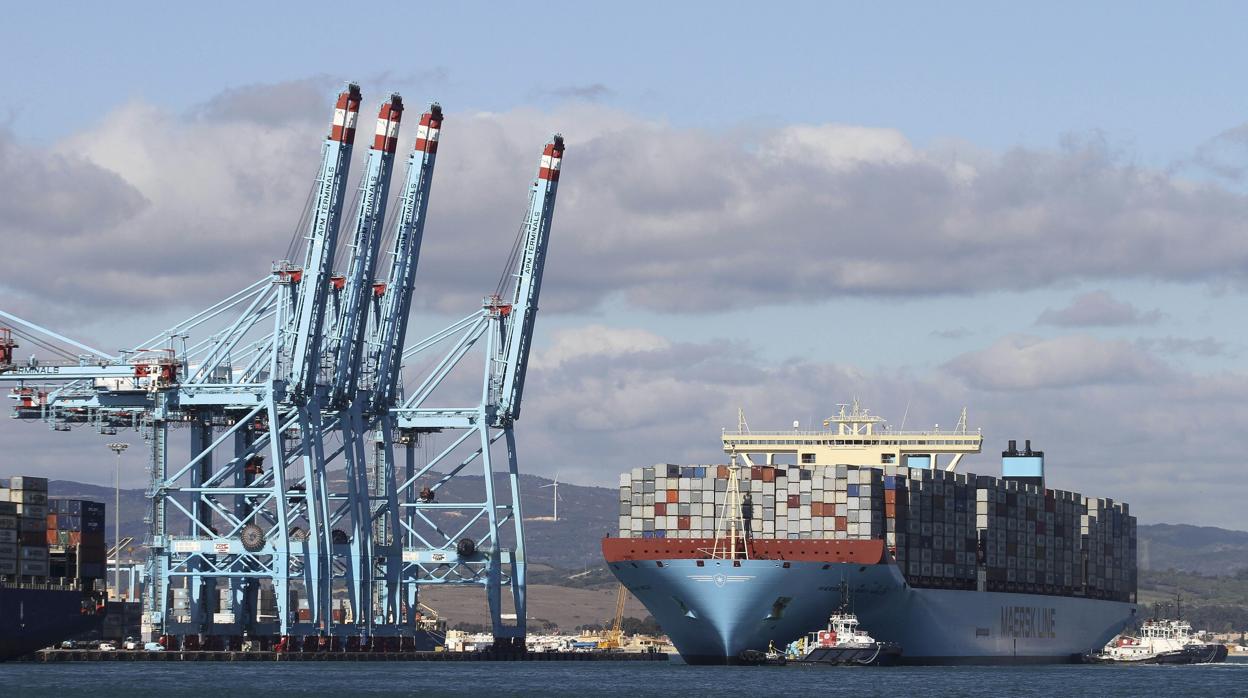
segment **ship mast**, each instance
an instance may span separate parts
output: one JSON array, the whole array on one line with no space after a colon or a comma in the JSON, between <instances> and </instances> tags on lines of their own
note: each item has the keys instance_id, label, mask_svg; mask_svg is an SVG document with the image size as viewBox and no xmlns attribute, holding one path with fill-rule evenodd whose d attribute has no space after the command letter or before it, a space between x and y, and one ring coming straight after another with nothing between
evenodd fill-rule
<instances>
[{"instance_id":1,"label":"ship mast","mask_svg":"<svg viewBox=\"0 0 1248 698\"><path fill-rule=\"evenodd\" d=\"M732 453L730 462L728 482L724 501L717 521L715 541L711 555L711 559L749 559L748 542L742 531L740 484L736 454Z\"/></svg>"}]
</instances>

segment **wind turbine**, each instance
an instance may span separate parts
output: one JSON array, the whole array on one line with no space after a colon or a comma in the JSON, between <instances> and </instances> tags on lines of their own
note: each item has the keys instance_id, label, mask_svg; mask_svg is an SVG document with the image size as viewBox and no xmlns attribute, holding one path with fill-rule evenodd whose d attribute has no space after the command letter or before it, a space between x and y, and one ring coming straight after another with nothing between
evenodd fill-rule
<instances>
[{"instance_id":1,"label":"wind turbine","mask_svg":"<svg viewBox=\"0 0 1248 698\"><path fill-rule=\"evenodd\" d=\"M558 504L559 498L558 494L559 474L557 472L551 484L539 486L542 488L553 488L552 492L553 494L553 519L556 523L558 519Z\"/></svg>"}]
</instances>

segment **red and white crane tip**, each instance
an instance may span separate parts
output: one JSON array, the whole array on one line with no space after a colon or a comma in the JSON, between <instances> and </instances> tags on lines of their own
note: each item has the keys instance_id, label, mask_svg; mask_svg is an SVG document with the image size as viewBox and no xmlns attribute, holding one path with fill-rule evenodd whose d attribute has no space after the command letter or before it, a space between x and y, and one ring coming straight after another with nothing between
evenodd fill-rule
<instances>
[{"instance_id":1,"label":"red and white crane tip","mask_svg":"<svg viewBox=\"0 0 1248 698\"><path fill-rule=\"evenodd\" d=\"M340 93L336 105L329 139L339 142L349 144L353 142L358 118L358 113L362 97L359 86L352 82L345 91Z\"/></svg>"},{"instance_id":2,"label":"red and white crane tip","mask_svg":"<svg viewBox=\"0 0 1248 698\"><path fill-rule=\"evenodd\" d=\"M381 150L387 153L394 153L397 148L397 140L403 107L402 99L399 94L393 93L388 101L381 106L378 118L374 142L372 147L376 150Z\"/></svg>"},{"instance_id":3,"label":"red and white crane tip","mask_svg":"<svg viewBox=\"0 0 1248 698\"><path fill-rule=\"evenodd\" d=\"M422 115L418 129L414 150L418 152L436 153L443 117L440 105L436 102L431 105L429 110Z\"/></svg>"},{"instance_id":4,"label":"red and white crane tip","mask_svg":"<svg viewBox=\"0 0 1248 698\"><path fill-rule=\"evenodd\" d=\"M539 172L539 180L558 181L564 149L564 140L562 135L556 133L551 142L546 145L544 149Z\"/></svg>"}]
</instances>

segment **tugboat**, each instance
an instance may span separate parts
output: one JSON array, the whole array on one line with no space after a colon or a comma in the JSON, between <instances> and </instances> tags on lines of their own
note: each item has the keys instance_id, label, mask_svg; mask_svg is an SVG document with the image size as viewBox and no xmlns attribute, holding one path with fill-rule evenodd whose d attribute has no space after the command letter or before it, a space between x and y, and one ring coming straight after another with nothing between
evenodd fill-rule
<instances>
[{"instance_id":1,"label":"tugboat","mask_svg":"<svg viewBox=\"0 0 1248 698\"><path fill-rule=\"evenodd\" d=\"M1219 643L1206 643L1192 636L1192 627L1188 622L1181 620L1181 610L1174 620L1154 618L1144 622L1138 636L1120 635L1098 653L1083 656L1084 663L1107 664L1192 664L1224 662L1228 655L1228 647ZM1181 608L1181 601L1176 599L1177 608Z\"/></svg>"},{"instance_id":2,"label":"tugboat","mask_svg":"<svg viewBox=\"0 0 1248 698\"><path fill-rule=\"evenodd\" d=\"M788 664L800 666L833 666L846 665L869 666L886 666L895 664L901 659L902 649L898 643L877 641L861 628L856 615L843 607L831 615L826 629L810 632L807 637L790 644Z\"/></svg>"}]
</instances>

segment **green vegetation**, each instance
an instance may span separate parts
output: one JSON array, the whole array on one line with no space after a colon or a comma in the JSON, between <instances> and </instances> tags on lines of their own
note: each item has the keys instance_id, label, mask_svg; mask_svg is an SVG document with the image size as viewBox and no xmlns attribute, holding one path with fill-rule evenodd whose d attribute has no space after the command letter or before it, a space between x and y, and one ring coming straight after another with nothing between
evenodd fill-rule
<instances>
[{"instance_id":1,"label":"green vegetation","mask_svg":"<svg viewBox=\"0 0 1248 698\"><path fill-rule=\"evenodd\" d=\"M1181 599L1183 616L1197 629L1215 632L1240 632L1248 630L1248 568L1243 568L1231 575L1203 575L1198 573L1169 569L1162 571L1140 570L1138 599L1143 619L1156 615L1172 618L1176 613L1176 594Z\"/></svg>"}]
</instances>

